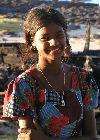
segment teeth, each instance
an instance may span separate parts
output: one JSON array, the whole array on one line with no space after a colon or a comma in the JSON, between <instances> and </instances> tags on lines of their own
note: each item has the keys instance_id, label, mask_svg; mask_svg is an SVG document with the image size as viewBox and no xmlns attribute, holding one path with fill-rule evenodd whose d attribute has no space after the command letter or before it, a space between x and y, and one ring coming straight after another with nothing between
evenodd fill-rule
<instances>
[{"instance_id":1,"label":"teeth","mask_svg":"<svg viewBox=\"0 0 100 140\"><path fill-rule=\"evenodd\" d=\"M61 51L61 48L56 48L58 49L51 50L54 51ZM47 51L50 52L48 51L52 51L48 49Z\"/></svg>"},{"instance_id":2,"label":"teeth","mask_svg":"<svg viewBox=\"0 0 100 140\"><path fill-rule=\"evenodd\" d=\"M58 50L60 50L60 48L55 49Z\"/></svg>"},{"instance_id":3,"label":"teeth","mask_svg":"<svg viewBox=\"0 0 100 140\"><path fill-rule=\"evenodd\" d=\"M59 48L58 48L54 50L59 50Z\"/></svg>"}]
</instances>

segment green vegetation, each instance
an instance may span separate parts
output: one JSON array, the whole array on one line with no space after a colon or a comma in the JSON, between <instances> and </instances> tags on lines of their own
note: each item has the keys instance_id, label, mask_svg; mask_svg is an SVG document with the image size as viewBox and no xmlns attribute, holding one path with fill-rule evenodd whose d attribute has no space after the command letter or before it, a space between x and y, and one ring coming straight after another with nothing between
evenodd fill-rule
<instances>
[{"instance_id":1,"label":"green vegetation","mask_svg":"<svg viewBox=\"0 0 100 140\"><path fill-rule=\"evenodd\" d=\"M22 19L16 18L8 18L5 16L0 15L0 31L5 30L17 31L18 32L22 30L22 26L23 22Z\"/></svg>"},{"instance_id":2,"label":"green vegetation","mask_svg":"<svg viewBox=\"0 0 100 140\"><path fill-rule=\"evenodd\" d=\"M7 122L4 123L0 123L0 128L3 128L1 129L0 130L0 140L17 140L17 138L18 132L17 134L18 122L17 121L9 120L7 121L8 120L4 120ZM0 120L2 120L3 121L1 117Z\"/></svg>"}]
</instances>

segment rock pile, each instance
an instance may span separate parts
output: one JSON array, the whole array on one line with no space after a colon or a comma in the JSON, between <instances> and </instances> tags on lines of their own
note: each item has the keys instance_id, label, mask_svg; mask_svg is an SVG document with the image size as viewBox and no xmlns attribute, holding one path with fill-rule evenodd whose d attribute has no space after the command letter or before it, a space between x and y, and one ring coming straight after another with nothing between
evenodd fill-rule
<instances>
[{"instance_id":1,"label":"rock pile","mask_svg":"<svg viewBox=\"0 0 100 140\"><path fill-rule=\"evenodd\" d=\"M31 8L38 5L44 5L42 6L48 5L53 7L57 9L62 12L65 16L67 21L70 25L69 29L73 29L80 28L79 24L83 24L85 23L87 18L90 18L91 24L92 25L97 28L100 29L100 9L99 5L95 4L91 4L79 3L74 4L70 2L66 1L58 2L58 4L56 4L56 5L49 1L44 1L46 2L40 1L34 1L28 2L28 0L19 0L18 2L15 0L14 1L14 2L9 5L10 4L5 1L2 1L0 8L0 14L7 14L7 16L13 18L11 17L16 17L23 18L26 12Z\"/></svg>"}]
</instances>

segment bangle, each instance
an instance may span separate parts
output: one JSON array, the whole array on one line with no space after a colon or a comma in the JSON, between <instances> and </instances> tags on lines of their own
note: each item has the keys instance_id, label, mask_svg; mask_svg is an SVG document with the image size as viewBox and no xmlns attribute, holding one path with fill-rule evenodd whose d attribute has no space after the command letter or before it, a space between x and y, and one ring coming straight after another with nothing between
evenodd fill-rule
<instances>
[{"instance_id":1,"label":"bangle","mask_svg":"<svg viewBox=\"0 0 100 140\"><path fill-rule=\"evenodd\" d=\"M18 130L19 133L31 134L32 130L32 128L21 128L19 129Z\"/></svg>"},{"instance_id":2,"label":"bangle","mask_svg":"<svg viewBox=\"0 0 100 140\"><path fill-rule=\"evenodd\" d=\"M18 129L19 134L18 135L18 139L16 140L31 140L32 138L31 139L32 135L32 129L30 128L22 128Z\"/></svg>"}]
</instances>

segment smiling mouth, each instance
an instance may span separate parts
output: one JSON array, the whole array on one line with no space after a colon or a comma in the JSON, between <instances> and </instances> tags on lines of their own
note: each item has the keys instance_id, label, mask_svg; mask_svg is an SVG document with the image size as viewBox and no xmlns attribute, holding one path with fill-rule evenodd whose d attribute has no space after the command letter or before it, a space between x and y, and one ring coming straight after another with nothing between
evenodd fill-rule
<instances>
[{"instance_id":1,"label":"smiling mouth","mask_svg":"<svg viewBox=\"0 0 100 140\"><path fill-rule=\"evenodd\" d=\"M50 49L46 50L49 54L51 51L55 52L59 52L63 51L63 47L61 47L54 49Z\"/></svg>"},{"instance_id":2,"label":"smiling mouth","mask_svg":"<svg viewBox=\"0 0 100 140\"><path fill-rule=\"evenodd\" d=\"M53 50L54 51L58 51L58 52L63 50L63 48L61 47L58 48Z\"/></svg>"}]
</instances>

